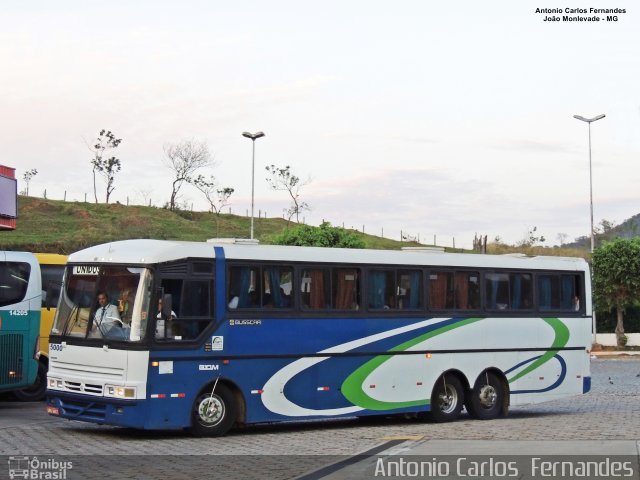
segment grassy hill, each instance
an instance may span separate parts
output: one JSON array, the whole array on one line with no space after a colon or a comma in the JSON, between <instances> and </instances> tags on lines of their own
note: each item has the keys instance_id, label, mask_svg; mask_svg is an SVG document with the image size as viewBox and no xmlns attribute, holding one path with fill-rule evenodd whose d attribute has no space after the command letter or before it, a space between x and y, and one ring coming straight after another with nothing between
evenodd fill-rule
<instances>
[{"instance_id":1,"label":"grassy hill","mask_svg":"<svg viewBox=\"0 0 640 480\"><path fill-rule=\"evenodd\" d=\"M616 238L632 238L640 236L640 214L637 214L618 225L605 229L603 232L600 224L600 232L596 233L595 240L596 247L605 241L610 241ZM575 239L574 242L565 244L566 247L586 248L590 248L590 236L582 236Z\"/></svg>"},{"instance_id":2,"label":"grassy hill","mask_svg":"<svg viewBox=\"0 0 640 480\"><path fill-rule=\"evenodd\" d=\"M216 224L214 215L208 212L172 211L154 207L68 202L31 197L19 196L17 229L13 231L0 231L0 250L20 250L67 254L96 244L125 239L140 238L167 239L201 241L218 236L223 237L248 238L250 229L250 217L227 214L220 215L219 235L216 235ZM254 235L262 243L271 243L271 237L287 228L287 221L281 218L255 218ZM403 246L417 246L413 243L401 242L355 232L364 239L367 248L398 249Z\"/></svg>"},{"instance_id":3,"label":"grassy hill","mask_svg":"<svg viewBox=\"0 0 640 480\"><path fill-rule=\"evenodd\" d=\"M166 239L200 241L215 237L248 238L250 229L250 217L222 213L219 222L219 235L216 234L215 216L208 212L175 211L154 207L74 202L19 196L17 229L13 231L0 231L0 250L19 250L68 254L86 247L111 241L136 238ZM521 253L532 255L580 256L590 259L590 254L586 245L566 245L562 247L517 247L501 244L489 244L487 252L492 254ZM254 218L254 236L263 244L272 243L272 237L288 227L288 222L281 218ZM414 242L402 242L353 231L364 240L366 248L387 249L399 249L404 246L419 246ZM623 224L615 229L624 229Z\"/></svg>"}]
</instances>

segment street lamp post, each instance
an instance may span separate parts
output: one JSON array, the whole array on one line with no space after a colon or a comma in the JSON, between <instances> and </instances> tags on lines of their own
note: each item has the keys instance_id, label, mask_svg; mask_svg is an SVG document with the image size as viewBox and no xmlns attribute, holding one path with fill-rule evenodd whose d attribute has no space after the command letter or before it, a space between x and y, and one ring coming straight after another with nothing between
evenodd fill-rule
<instances>
[{"instance_id":1,"label":"street lamp post","mask_svg":"<svg viewBox=\"0 0 640 480\"><path fill-rule=\"evenodd\" d=\"M242 134L243 136L252 140L252 170L251 193L251 218L250 235L250 239L254 239L254 187L255 165L255 140L266 135L262 131L254 133L244 132Z\"/></svg>"},{"instance_id":2,"label":"street lamp post","mask_svg":"<svg viewBox=\"0 0 640 480\"><path fill-rule=\"evenodd\" d=\"M590 219L591 233L590 237L591 241L591 251L593 254L594 248L594 236L593 213L593 202L592 179L592 170L591 147L591 123L606 117L604 113L592 118L586 118L582 116L578 115L572 116L577 119L588 123L589 147L589 168L590 196Z\"/></svg>"},{"instance_id":3,"label":"street lamp post","mask_svg":"<svg viewBox=\"0 0 640 480\"><path fill-rule=\"evenodd\" d=\"M589 176L590 198L590 250L593 255L595 245L594 234L593 205L592 173L591 139L591 123L606 117L605 114L601 114L589 119L579 115L574 115L573 117L581 121L588 123L589 153ZM596 344L596 319L595 310L592 313L592 321L593 343Z\"/></svg>"}]
</instances>

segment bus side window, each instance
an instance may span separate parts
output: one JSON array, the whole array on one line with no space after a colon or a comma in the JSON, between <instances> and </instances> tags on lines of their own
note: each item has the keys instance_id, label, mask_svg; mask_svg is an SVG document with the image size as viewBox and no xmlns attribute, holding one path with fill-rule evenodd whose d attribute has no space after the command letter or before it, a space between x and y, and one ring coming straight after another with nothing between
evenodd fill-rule
<instances>
[{"instance_id":1,"label":"bus side window","mask_svg":"<svg viewBox=\"0 0 640 480\"><path fill-rule=\"evenodd\" d=\"M397 303L399 309L415 309L422 308L423 304L422 296L422 272L418 270L406 270L402 271L398 271L397 290L397 294L398 298Z\"/></svg>"},{"instance_id":2,"label":"bus side window","mask_svg":"<svg viewBox=\"0 0 640 480\"><path fill-rule=\"evenodd\" d=\"M580 307L580 302L576 303L576 299L580 294L579 288L580 282L580 276L573 274L543 274L537 276L538 294L538 301L540 310L545 311L555 310L566 311L579 311Z\"/></svg>"},{"instance_id":3,"label":"bus side window","mask_svg":"<svg viewBox=\"0 0 640 480\"><path fill-rule=\"evenodd\" d=\"M349 269L337 268L333 270L334 276L334 308L340 310L359 310L359 291L360 293L358 270L356 269Z\"/></svg>"},{"instance_id":4,"label":"bus side window","mask_svg":"<svg viewBox=\"0 0 640 480\"><path fill-rule=\"evenodd\" d=\"M257 290L261 287L256 283L260 280L258 269L250 267L231 267L229 270L229 299L228 308L233 309L257 308L260 301L260 292ZM233 298L237 297L237 301Z\"/></svg>"},{"instance_id":5,"label":"bus side window","mask_svg":"<svg viewBox=\"0 0 640 480\"><path fill-rule=\"evenodd\" d=\"M287 267L265 267L263 270L263 295L262 306L270 308L289 308L292 306L291 302L293 283L293 272L291 268Z\"/></svg>"},{"instance_id":6,"label":"bus side window","mask_svg":"<svg viewBox=\"0 0 640 480\"><path fill-rule=\"evenodd\" d=\"M328 270L324 269L303 269L302 278L300 288L300 296L303 309L316 310L323 310L328 308L330 295Z\"/></svg>"},{"instance_id":7,"label":"bus side window","mask_svg":"<svg viewBox=\"0 0 640 480\"><path fill-rule=\"evenodd\" d=\"M509 275L506 273L487 273L485 276L485 293L487 301L487 308L491 310L505 310L509 309Z\"/></svg>"},{"instance_id":8,"label":"bus side window","mask_svg":"<svg viewBox=\"0 0 640 480\"><path fill-rule=\"evenodd\" d=\"M429 288L428 294L429 308L434 310L449 309L453 308L452 272L440 271L431 271L429 274L428 288Z\"/></svg>"},{"instance_id":9,"label":"bus side window","mask_svg":"<svg viewBox=\"0 0 640 480\"><path fill-rule=\"evenodd\" d=\"M372 270L368 272L368 280L367 284L368 290L368 308L373 309L382 309L387 310L397 308L395 294L397 290L395 283L395 278L394 271L380 271Z\"/></svg>"}]
</instances>

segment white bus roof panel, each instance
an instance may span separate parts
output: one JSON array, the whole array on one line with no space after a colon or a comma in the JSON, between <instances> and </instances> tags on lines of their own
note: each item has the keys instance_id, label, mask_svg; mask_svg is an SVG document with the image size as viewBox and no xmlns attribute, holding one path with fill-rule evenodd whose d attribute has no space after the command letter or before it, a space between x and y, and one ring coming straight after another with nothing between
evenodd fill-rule
<instances>
[{"instance_id":1,"label":"white bus roof panel","mask_svg":"<svg viewBox=\"0 0 640 480\"><path fill-rule=\"evenodd\" d=\"M578 257L565 257L543 256L533 257L517 255L493 255L449 253L417 251L325 248L317 247L299 247L268 245L251 245L142 239L118 241L95 246L72 254L69 258L69 263L153 264L173 261L185 258L215 258L214 247L218 246L224 249L225 258L231 260L258 260L279 262L315 262L345 264L404 265L424 265L450 267L527 269L581 271L588 269L587 261Z\"/></svg>"}]
</instances>

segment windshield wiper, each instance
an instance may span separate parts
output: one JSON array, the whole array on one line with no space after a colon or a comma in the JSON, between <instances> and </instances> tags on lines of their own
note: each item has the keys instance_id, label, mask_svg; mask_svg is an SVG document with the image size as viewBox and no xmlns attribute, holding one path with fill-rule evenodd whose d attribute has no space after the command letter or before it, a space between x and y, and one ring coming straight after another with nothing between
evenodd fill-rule
<instances>
[{"instance_id":1,"label":"windshield wiper","mask_svg":"<svg viewBox=\"0 0 640 480\"><path fill-rule=\"evenodd\" d=\"M77 317L79 314L79 307L77 304L73 306L65 324L63 331L63 336L68 336L73 324L77 323ZM74 320L74 312L76 317Z\"/></svg>"}]
</instances>

